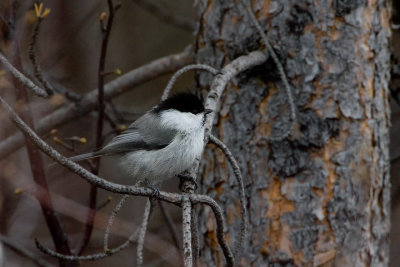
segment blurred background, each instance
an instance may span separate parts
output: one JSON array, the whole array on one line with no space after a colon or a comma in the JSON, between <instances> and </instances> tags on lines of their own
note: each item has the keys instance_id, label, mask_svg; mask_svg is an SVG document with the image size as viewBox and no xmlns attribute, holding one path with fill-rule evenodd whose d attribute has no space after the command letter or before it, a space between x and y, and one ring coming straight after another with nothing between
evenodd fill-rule
<instances>
[{"instance_id":1,"label":"blurred background","mask_svg":"<svg viewBox=\"0 0 400 267\"><path fill-rule=\"evenodd\" d=\"M36 54L46 78L55 86L60 85L82 95L96 88L101 42L101 33L99 25L100 14L108 10L106 0L78 1L47 0L43 2L45 7L52 10L42 23L36 47ZM193 42L195 36L192 31L169 25L132 0L121 0L122 5L116 14L111 32L106 60L106 70L112 72L119 68L123 74L155 59L182 51ZM33 195L37 189L33 181L25 147L12 154L0 162L0 232L50 262L57 263L54 259L37 251L33 239L38 238L46 247L54 248L48 229L37 201ZM60 212L72 248L76 247L82 238L87 209L89 184L60 166L47 166L52 162L43 155L49 185L56 210ZM397 226L400 222L400 126L400 1L393 1L393 58L394 66L391 85L392 97L391 159L392 199L391 266L397 266L400 261L400 231ZM159 101L162 91L171 75L166 75L136 87L111 101L118 111L113 115L119 127L126 126L138 116ZM95 139L96 112L67 123L46 136L46 141L65 155L73 155L93 150ZM158 207L153 214L145 244L145 266L175 266L179 259L173 240ZM34 0L17 1L15 31L25 72L32 75L33 69L28 58L28 47L36 17L33 4ZM140 222L143 213L144 199L131 197L120 212L113 228L110 246L114 247L125 241ZM101 252L103 248L103 237L108 215L121 197L98 189L97 204L108 203L97 213L92 238L84 254ZM196 10L193 1L177 0L159 0L154 2L162 9L196 24ZM34 97L30 99L35 122L69 101L57 94L49 101ZM115 256L92 262L83 262L81 266L131 266L137 259L134 245ZM119 183L129 183L118 170L118 165L110 159L103 159L101 163L100 172L101 176ZM1 51L7 50L7 26L5 21L11 9L12 0L1 0L0 7L2 36ZM0 92L11 103L15 103L16 97L5 71L0 70ZM6 266L31 266L32 262L6 248L2 248L6 255ZM11 124L4 113L0 110L0 141L17 131ZM194 89L193 73L183 75L174 88L177 92ZM67 139L74 136L87 139L85 144L74 143L73 151L54 141L54 136L70 145ZM171 205L166 205L180 236L180 210ZM170 191L177 191L177 181L172 181L161 188ZM106 121L103 133L109 133L108 139L115 133ZM106 76L106 82L116 78L114 74Z\"/></svg>"}]
</instances>

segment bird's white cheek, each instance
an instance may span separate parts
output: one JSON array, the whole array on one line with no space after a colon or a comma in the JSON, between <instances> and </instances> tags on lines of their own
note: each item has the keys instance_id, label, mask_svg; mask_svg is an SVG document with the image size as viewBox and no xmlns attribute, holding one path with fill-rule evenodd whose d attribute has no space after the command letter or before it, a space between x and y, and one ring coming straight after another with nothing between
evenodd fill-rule
<instances>
[{"instance_id":1,"label":"bird's white cheek","mask_svg":"<svg viewBox=\"0 0 400 267\"><path fill-rule=\"evenodd\" d=\"M203 124L203 119L204 115L202 114L195 114L183 112L181 112L173 110L168 110L170 111L166 111L161 115L162 123L163 125L169 128L173 128L183 132L188 132L201 128Z\"/></svg>"}]
</instances>

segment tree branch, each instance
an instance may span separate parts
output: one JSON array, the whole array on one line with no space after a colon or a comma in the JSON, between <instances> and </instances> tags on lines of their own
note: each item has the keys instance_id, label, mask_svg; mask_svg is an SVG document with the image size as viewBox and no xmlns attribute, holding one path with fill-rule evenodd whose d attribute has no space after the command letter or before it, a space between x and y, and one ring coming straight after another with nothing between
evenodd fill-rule
<instances>
[{"instance_id":1,"label":"tree branch","mask_svg":"<svg viewBox=\"0 0 400 267\"><path fill-rule=\"evenodd\" d=\"M231 251L225 240L224 235L224 226L225 224L224 219L223 212L220 206L213 199L208 196L204 195L190 194L192 195L189 195L191 203L194 204L200 203L208 205L212 210L214 214L216 221L217 229L216 229L218 241L222 249L224 255L227 262L227 266L234 266L234 256Z\"/></svg>"},{"instance_id":2,"label":"tree branch","mask_svg":"<svg viewBox=\"0 0 400 267\"><path fill-rule=\"evenodd\" d=\"M192 204L188 195L184 195L182 198L182 217L183 239L183 248L184 266L187 267L192 267L193 265L192 246L191 225L191 220Z\"/></svg>"},{"instance_id":3,"label":"tree branch","mask_svg":"<svg viewBox=\"0 0 400 267\"><path fill-rule=\"evenodd\" d=\"M252 22L261 36L264 43L267 48L269 54L275 63L279 73L281 79L284 85L285 91L287 96L290 109L291 124L290 128L279 137L267 137L263 139L270 141L279 141L284 139L290 135L293 130L294 126L296 122L296 111L291 89L289 83L282 65L277 56L274 50L270 44L265 34L255 16L251 6L251 2L248 0L240 0L241 4L243 5L247 12Z\"/></svg>"},{"instance_id":4,"label":"tree branch","mask_svg":"<svg viewBox=\"0 0 400 267\"><path fill-rule=\"evenodd\" d=\"M149 197L146 203L145 210L140 228L137 249L137 265L138 267L142 266L143 262L143 247L145 238L146 230L147 232L147 227L151 214L153 210L153 204Z\"/></svg>"},{"instance_id":5,"label":"tree branch","mask_svg":"<svg viewBox=\"0 0 400 267\"><path fill-rule=\"evenodd\" d=\"M166 100L172 88L176 81L180 76L186 72L194 69L205 70L210 72L215 75L218 74L218 70L208 65L202 64L191 64L193 65L188 65L182 68L175 73L170 79L168 83L163 92L163 94L161 98L161 100Z\"/></svg>"},{"instance_id":6,"label":"tree branch","mask_svg":"<svg viewBox=\"0 0 400 267\"><path fill-rule=\"evenodd\" d=\"M137 242L136 241L139 231L140 227L135 231L134 235L133 233L130 238L122 244L116 248L110 249L104 252L94 254L81 256L69 255L65 255L45 247L36 239L35 240L36 247L42 252L53 257L65 260L72 261L92 261L104 258L115 254L121 251L127 247L131 243Z\"/></svg>"},{"instance_id":7,"label":"tree branch","mask_svg":"<svg viewBox=\"0 0 400 267\"><path fill-rule=\"evenodd\" d=\"M47 98L49 95L45 90L41 88L36 85L29 79L23 74L19 71L8 61L4 55L0 52L0 61L5 68L22 84L26 87L29 88L36 96ZM22 139L21 142L23 141Z\"/></svg>"},{"instance_id":8,"label":"tree branch","mask_svg":"<svg viewBox=\"0 0 400 267\"><path fill-rule=\"evenodd\" d=\"M50 95L54 94L54 90L52 86L44 79L38 62L37 61L35 51L35 46L39 32L40 26L44 18L38 16L33 31L30 43L29 44L29 50L28 55L29 53L29 58L34 68L34 75L36 78L44 88L44 89L48 95Z\"/></svg>"},{"instance_id":9,"label":"tree branch","mask_svg":"<svg viewBox=\"0 0 400 267\"><path fill-rule=\"evenodd\" d=\"M106 84L104 90L104 96L106 100L113 98L129 90L138 85L151 80L157 77L177 70L190 62L190 52L184 52L168 56L153 61L129 72ZM37 123L36 128L37 133L40 135L44 134L55 128L60 126L71 120L75 119L88 113L97 108L97 90L93 90L84 96L80 102L70 104L57 110L46 116ZM14 151L23 146L24 140L21 133L17 133L0 142L0 160L5 158ZM35 86L29 79L22 75L23 78L27 80ZM2 56L0 52L0 61Z\"/></svg>"},{"instance_id":10,"label":"tree branch","mask_svg":"<svg viewBox=\"0 0 400 267\"><path fill-rule=\"evenodd\" d=\"M111 30L113 23L115 13L121 5L114 6L112 0L107 0L109 12L109 16L107 21L107 25L105 29L103 29L102 17L100 17L100 24L102 32L102 42L98 70L98 98L97 96L98 106L97 110L98 112L97 125L95 134L96 138L96 145L95 150L99 150L102 146L102 140L105 111L104 88L104 74L107 51L108 43ZM87 219L83 236L78 249L78 255L82 254L82 253L88 244L92 233L94 221L96 214L97 187L91 184L89 194L89 199ZM100 167L100 157L94 159L94 167L92 172L97 175Z\"/></svg>"},{"instance_id":11,"label":"tree branch","mask_svg":"<svg viewBox=\"0 0 400 267\"><path fill-rule=\"evenodd\" d=\"M241 229L239 237L236 241L233 252L236 258L238 257L237 253L240 251L244 244L246 238L248 221L245 195L243 179L239 166L228 147L221 141L216 137L211 134L209 141L214 144L221 149L224 154L230 163L237 181L239 185L239 192L240 198L239 198L241 209L241 225L240 229Z\"/></svg>"},{"instance_id":12,"label":"tree branch","mask_svg":"<svg viewBox=\"0 0 400 267\"><path fill-rule=\"evenodd\" d=\"M54 266L45 260L39 257L27 249L21 246L16 242L2 235L0 235L0 241L14 251L20 255L29 259L38 266L45 267L51 267Z\"/></svg>"},{"instance_id":13,"label":"tree branch","mask_svg":"<svg viewBox=\"0 0 400 267\"><path fill-rule=\"evenodd\" d=\"M56 92L64 95L68 99L75 102L80 100L81 96L78 94L63 87L63 86L59 85L55 87L50 84L44 77L42 73L40 65L37 61L35 50L37 39L42 21L44 20L44 16L38 16L34 27L29 45L28 55L31 62L34 68L34 72L33 74L40 83L44 88L48 95L52 95L56 90Z\"/></svg>"},{"instance_id":14,"label":"tree branch","mask_svg":"<svg viewBox=\"0 0 400 267\"><path fill-rule=\"evenodd\" d=\"M117 205L113 210L109 218L106 229L104 237L104 251L107 252L109 251L108 245L109 235L111 231L111 228L117 214L123 205L126 200L131 196L127 195L124 195Z\"/></svg>"},{"instance_id":15,"label":"tree branch","mask_svg":"<svg viewBox=\"0 0 400 267\"><path fill-rule=\"evenodd\" d=\"M198 225L198 221L196 213L194 209L192 207L191 216L191 225L192 241L192 245L193 265L196 267L198 266L199 250L199 240Z\"/></svg>"}]
</instances>

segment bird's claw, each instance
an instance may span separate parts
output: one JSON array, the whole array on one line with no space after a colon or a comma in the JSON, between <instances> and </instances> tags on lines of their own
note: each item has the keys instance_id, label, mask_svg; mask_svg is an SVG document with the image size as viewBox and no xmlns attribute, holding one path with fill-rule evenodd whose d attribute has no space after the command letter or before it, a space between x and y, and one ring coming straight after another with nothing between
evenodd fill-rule
<instances>
[{"instance_id":1,"label":"bird's claw","mask_svg":"<svg viewBox=\"0 0 400 267\"><path fill-rule=\"evenodd\" d=\"M154 200L155 200L159 198L160 194L160 192L158 188L155 187L151 189L153 190L151 197L153 201Z\"/></svg>"},{"instance_id":2,"label":"bird's claw","mask_svg":"<svg viewBox=\"0 0 400 267\"><path fill-rule=\"evenodd\" d=\"M147 187L153 191L151 195L152 200L155 200L159 198L160 194L160 193L159 189L155 186L147 179L145 179L145 182L144 180L146 187Z\"/></svg>"},{"instance_id":3,"label":"bird's claw","mask_svg":"<svg viewBox=\"0 0 400 267\"><path fill-rule=\"evenodd\" d=\"M182 192L183 190L183 186L185 181L190 181L195 186L194 190L197 190L198 186L198 185L194 177L187 175L183 174L179 174L176 176L180 179L179 188Z\"/></svg>"}]
</instances>

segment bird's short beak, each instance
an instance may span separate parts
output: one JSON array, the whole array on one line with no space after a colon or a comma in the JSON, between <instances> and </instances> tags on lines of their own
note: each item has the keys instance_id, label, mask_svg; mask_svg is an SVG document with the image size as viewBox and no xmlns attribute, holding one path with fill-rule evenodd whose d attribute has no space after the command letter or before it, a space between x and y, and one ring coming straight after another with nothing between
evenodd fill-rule
<instances>
[{"instance_id":1,"label":"bird's short beak","mask_svg":"<svg viewBox=\"0 0 400 267\"><path fill-rule=\"evenodd\" d=\"M209 109L205 109L205 115L209 114L213 112L213 110Z\"/></svg>"}]
</instances>

